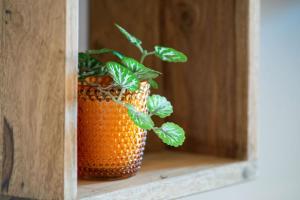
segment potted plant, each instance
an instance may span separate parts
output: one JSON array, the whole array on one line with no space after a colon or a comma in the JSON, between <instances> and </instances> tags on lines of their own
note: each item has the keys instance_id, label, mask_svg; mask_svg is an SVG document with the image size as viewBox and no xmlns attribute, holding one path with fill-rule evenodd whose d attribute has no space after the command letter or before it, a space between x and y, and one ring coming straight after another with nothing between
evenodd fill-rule
<instances>
[{"instance_id":1,"label":"potted plant","mask_svg":"<svg viewBox=\"0 0 300 200\"><path fill-rule=\"evenodd\" d=\"M158 77L161 73L145 66L143 62L147 56L154 55L166 62L186 62L187 58L184 54L172 48L160 46L155 46L153 51L147 51L142 46L142 42L120 26L116 25L120 32L134 45L140 50L141 54L140 62L122 53L112 49L88 50L83 53L79 53L79 75L78 98L78 176L84 178L99 178L112 179L128 177L134 175L140 167L144 149L147 131L151 130L166 144L175 147L182 145L185 139L185 134L183 128L172 122L167 122L158 127L154 123L152 119L155 116L162 118L169 116L173 112L173 108L171 104L165 97L158 95L153 95L149 96L150 88L158 88L158 84L154 79ZM105 53L111 53L116 57L116 61L111 61L104 63L93 56Z\"/></svg>"}]
</instances>

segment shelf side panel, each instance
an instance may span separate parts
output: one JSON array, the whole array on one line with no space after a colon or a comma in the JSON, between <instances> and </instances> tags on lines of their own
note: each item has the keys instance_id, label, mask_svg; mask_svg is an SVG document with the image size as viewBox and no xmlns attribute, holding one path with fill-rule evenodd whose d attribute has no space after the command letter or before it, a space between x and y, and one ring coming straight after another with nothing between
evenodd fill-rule
<instances>
[{"instance_id":1,"label":"shelf side panel","mask_svg":"<svg viewBox=\"0 0 300 200\"><path fill-rule=\"evenodd\" d=\"M236 78L237 82L236 86L237 94L236 99L237 107L237 111L236 113L240 123L236 123L236 130L243 134L238 135L235 139L235 143L239 144L236 153L236 157L238 158L250 160L256 160L257 158L256 118L257 84L257 73L259 61L258 54L259 56L259 8L260 2L259 0L239 1L236 0L235 11L235 19L236 49L236 62L237 76Z\"/></svg>"},{"instance_id":2,"label":"shelf side panel","mask_svg":"<svg viewBox=\"0 0 300 200\"><path fill-rule=\"evenodd\" d=\"M3 20L1 24L2 30L1 34L2 42L1 56L0 81L1 96L0 103L1 108L0 117L0 145L0 180L1 184L0 191L1 195L27 198L32 199L74 199L76 194L76 157L75 153L76 131L76 93L77 37L77 3L69 0L34 0L30 1L20 0L1 0L2 9L1 16Z\"/></svg>"}]
</instances>

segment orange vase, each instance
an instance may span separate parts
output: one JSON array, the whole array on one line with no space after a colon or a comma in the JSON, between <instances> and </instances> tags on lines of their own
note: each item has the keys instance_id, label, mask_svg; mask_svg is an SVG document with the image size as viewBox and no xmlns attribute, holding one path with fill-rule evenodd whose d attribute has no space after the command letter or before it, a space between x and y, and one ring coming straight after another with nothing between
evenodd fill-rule
<instances>
[{"instance_id":1,"label":"orange vase","mask_svg":"<svg viewBox=\"0 0 300 200\"><path fill-rule=\"evenodd\" d=\"M90 178L115 179L129 177L135 174L141 165L146 138L146 131L136 126L129 117L127 113L127 109L111 100L112 99L98 91L95 87L79 84L78 90L78 175L82 178ZM145 82L141 82L138 92L126 92L122 100L133 105L140 111L146 112L146 100L149 94L149 84ZM119 91L115 89L114 92L116 96Z\"/></svg>"}]
</instances>

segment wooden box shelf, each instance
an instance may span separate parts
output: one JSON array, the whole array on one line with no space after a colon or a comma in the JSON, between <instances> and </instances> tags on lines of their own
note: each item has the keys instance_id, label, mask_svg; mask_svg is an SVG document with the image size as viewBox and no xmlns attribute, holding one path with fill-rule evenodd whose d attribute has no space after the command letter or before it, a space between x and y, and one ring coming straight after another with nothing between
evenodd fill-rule
<instances>
[{"instance_id":1,"label":"wooden box shelf","mask_svg":"<svg viewBox=\"0 0 300 200\"><path fill-rule=\"evenodd\" d=\"M107 181L89 181L77 179L77 65L78 43L78 0L0 0L0 65L0 199L16 199L21 198L50 200L54 199L63 200L141 199L172 199L196 193L215 189L253 179L256 173L256 114L255 110L256 92L256 76L258 48L259 0L153 0L149 1L133 0L90 0L89 44L90 48L114 48L133 56L138 57L138 51L127 43L113 26L114 23L119 23L143 41L144 46L149 49L158 44L169 46L182 50L188 55L189 61L184 64L165 64L154 58L146 58L146 64L162 72L163 76L159 80L160 88L158 92L168 97L174 105L174 113L172 120L183 126L186 131L187 137L185 144L177 150L164 146L152 133L148 134L146 151L141 171L135 176L125 180Z\"/></svg>"}]
</instances>

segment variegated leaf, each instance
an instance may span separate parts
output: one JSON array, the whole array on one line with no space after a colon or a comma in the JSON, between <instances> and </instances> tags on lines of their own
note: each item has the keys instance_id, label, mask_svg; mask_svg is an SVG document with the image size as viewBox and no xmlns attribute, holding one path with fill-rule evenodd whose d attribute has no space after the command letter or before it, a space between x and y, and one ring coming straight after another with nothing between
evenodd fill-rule
<instances>
[{"instance_id":1,"label":"variegated leaf","mask_svg":"<svg viewBox=\"0 0 300 200\"><path fill-rule=\"evenodd\" d=\"M160 118L164 118L171 115L173 111L173 108L171 104L165 97L158 95L152 95L148 97L147 102L147 107L149 111L151 114L159 116Z\"/></svg>"},{"instance_id":2,"label":"variegated leaf","mask_svg":"<svg viewBox=\"0 0 300 200\"><path fill-rule=\"evenodd\" d=\"M120 64L116 62L109 62L105 64L108 69L109 74L111 75L113 79L118 85L131 91L134 91L138 89L139 87L139 81L136 75L128 69Z\"/></svg>"},{"instance_id":3,"label":"variegated leaf","mask_svg":"<svg viewBox=\"0 0 300 200\"><path fill-rule=\"evenodd\" d=\"M136 60L132 58L126 57L124 57L121 62L129 69L135 74L136 74L139 79L140 80L144 80L153 79L160 75L161 73L157 71L156 71L144 66L144 65L140 63Z\"/></svg>"},{"instance_id":4,"label":"variegated leaf","mask_svg":"<svg viewBox=\"0 0 300 200\"><path fill-rule=\"evenodd\" d=\"M143 129L148 130L152 129L154 127L154 123L149 115L145 113L137 111L134 106L130 105L131 104L126 104L126 106L128 110L128 114L135 124L139 127Z\"/></svg>"},{"instance_id":5,"label":"variegated leaf","mask_svg":"<svg viewBox=\"0 0 300 200\"><path fill-rule=\"evenodd\" d=\"M79 53L78 58L79 58L78 63L79 73L79 77L77 77L81 80L83 80L88 77L93 76L102 76L107 74L107 69L104 64L100 62L96 59L90 56L89 54L85 53Z\"/></svg>"},{"instance_id":6,"label":"variegated leaf","mask_svg":"<svg viewBox=\"0 0 300 200\"><path fill-rule=\"evenodd\" d=\"M174 123L170 122L166 122L159 128L155 128L153 129L154 131L163 142L168 145L175 147L181 146L183 143L185 139L185 133L183 129L181 127Z\"/></svg>"},{"instance_id":7,"label":"variegated leaf","mask_svg":"<svg viewBox=\"0 0 300 200\"><path fill-rule=\"evenodd\" d=\"M187 56L181 52L178 51L172 48L159 46L155 46L155 55L159 57L161 60L169 62L186 62L187 60Z\"/></svg>"},{"instance_id":8,"label":"variegated leaf","mask_svg":"<svg viewBox=\"0 0 300 200\"><path fill-rule=\"evenodd\" d=\"M116 26L119 30L128 40L130 42L135 45L135 46L139 48L141 46L142 42L138 39L129 33L122 27L117 24L115 24Z\"/></svg>"}]
</instances>

